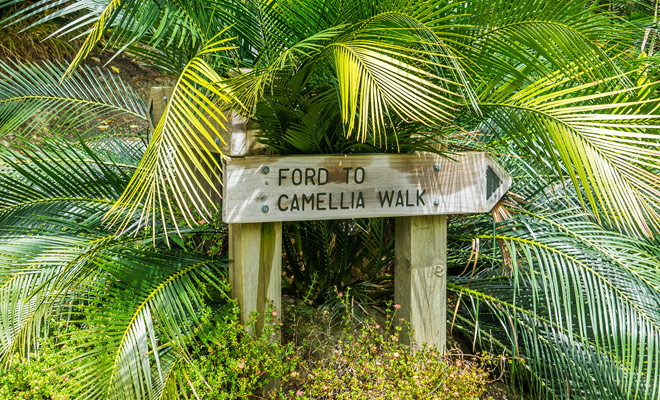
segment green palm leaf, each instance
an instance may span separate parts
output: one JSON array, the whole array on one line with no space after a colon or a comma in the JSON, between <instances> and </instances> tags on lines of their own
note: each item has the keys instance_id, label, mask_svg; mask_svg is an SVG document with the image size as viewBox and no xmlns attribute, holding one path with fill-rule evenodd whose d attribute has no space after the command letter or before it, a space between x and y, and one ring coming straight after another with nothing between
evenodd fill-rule
<instances>
[{"instance_id":1,"label":"green palm leaf","mask_svg":"<svg viewBox=\"0 0 660 400\"><path fill-rule=\"evenodd\" d=\"M550 398L658 398L659 377L657 373L659 361L658 348L660 344L660 300L657 275L660 265L643 243L622 235L605 231L571 211L556 215L528 214L509 221L498 229L496 238L505 242L512 271L511 278L481 275L463 287L464 281L449 285L450 290L461 296L464 314L458 325L471 335L476 329L481 333L475 339L482 343L494 342L507 349L509 356L524 359L519 365L540 385L536 388ZM481 234L482 240L493 237Z\"/></svg>"},{"instance_id":2,"label":"green palm leaf","mask_svg":"<svg viewBox=\"0 0 660 400\"><path fill-rule=\"evenodd\" d=\"M160 221L165 222L165 215L169 214L176 224L175 208L180 211L185 222L189 224L196 220L193 211L210 219L211 213L208 206L210 199L208 194L200 195L194 190L204 183L209 183L219 195L218 187L220 166L218 157L213 153L221 153L220 142L224 140L216 125L222 127L227 123L223 107L232 108L232 99L220 83L223 79L204 59L234 48L226 45L229 39L222 38L222 32L207 43L194 58L190 60L177 82L170 100L141 161L127 188L108 215L111 226L117 224L120 230L125 230L139 208L141 213L136 229L145 226L154 226ZM213 210L217 207L210 204Z\"/></svg>"},{"instance_id":3,"label":"green palm leaf","mask_svg":"<svg viewBox=\"0 0 660 400\"><path fill-rule=\"evenodd\" d=\"M456 54L436 36L430 34L431 30L407 15L385 13L355 27L326 47L331 56L337 76L343 119L347 127L347 136L351 136L354 131L358 140L365 141L370 131L375 140L383 135L392 113L409 122L420 122L429 126L449 121L459 105L460 98L470 90L465 88L465 81L452 76L452 72L458 71L458 77L463 78Z\"/></svg>"},{"instance_id":4,"label":"green palm leaf","mask_svg":"<svg viewBox=\"0 0 660 400\"><path fill-rule=\"evenodd\" d=\"M70 79L60 84L59 80L66 70L61 64L52 62L36 63L0 62L0 137L11 133L26 136L36 132L41 128L46 128L53 132L64 131L82 133L98 125L101 121L123 115L142 121L147 121L146 106L137 93L114 74L98 71L94 72L91 68L87 67L71 75Z\"/></svg>"},{"instance_id":5,"label":"green palm leaf","mask_svg":"<svg viewBox=\"0 0 660 400\"><path fill-rule=\"evenodd\" d=\"M16 350L28 355L34 348L49 319L65 317L94 327L80 348L81 368L74 371L77 384L72 388L79 398L160 398L176 392L178 379L185 371L180 364L195 330L202 328L206 305L211 296L216 303L227 290L224 281L225 262L192 255L178 248L145 250L153 242L148 238L118 237L103 226L101 219L120 195L135 165L115 164L124 152L112 155L106 147L95 149L84 144L52 141L46 145L15 152L4 150L0 172L9 183L0 189L0 200L9 205L0 210L0 251L0 357L6 361ZM58 179L67 180L68 185L58 186ZM162 246L160 229L156 246ZM93 138L89 138L86 144L93 144Z\"/></svg>"},{"instance_id":6,"label":"green palm leaf","mask_svg":"<svg viewBox=\"0 0 660 400\"><path fill-rule=\"evenodd\" d=\"M460 330L477 345L503 350L512 362L512 376L524 382L534 382L534 394L543 398L615 399L632 398L659 399L658 350L660 343L660 299L658 274L660 267L656 249L646 241L608 230L596 224L591 216L580 211L580 200L573 186L552 185L553 177L537 176L537 170L518 157L507 161L507 168L515 178L513 191L520 195L509 199L524 199L519 206L510 208L511 217L490 228L492 234L484 234L489 228L484 217L453 220L450 230L459 234L450 236L451 247L472 243L468 251L452 252L474 259L474 240L478 241L476 268L472 273L451 278L447 289L457 295L453 311L454 329ZM465 260L455 258L450 262L465 266Z\"/></svg>"},{"instance_id":7,"label":"green palm leaf","mask_svg":"<svg viewBox=\"0 0 660 400\"><path fill-rule=\"evenodd\" d=\"M93 236L81 236L81 231L64 234L33 229L31 237L20 239L0 239L0 248L3 282L0 292L0 306L4 312L0 327L0 342L4 360L19 349L28 353L34 347L48 317L61 313L95 327L81 347L80 358L88 361L76 373L76 384L72 389L80 398L123 398L130 399L151 397L164 386L168 371L167 362L161 363L160 356L172 351L184 354L194 331L201 323L205 299L209 296L204 287L223 293L227 292L223 279L225 264L175 251L168 254L137 250L135 244L109 237L105 241Z\"/></svg>"},{"instance_id":8,"label":"green palm leaf","mask_svg":"<svg viewBox=\"0 0 660 400\"><path fill-rule=\"evenodd\" d=\"M91 339L96 347L83 355L85 359L94 359L94 365L89 365L81 375L74 390L86 398L105 398L128 399L157 397L157 388L164 386L169 368L161 363L161 356L168 351L186 352L186 346L196 328L201 322L205 300L208 295L204 290L204 284L224 289L222 264L178 253L166 256L151 252L131 252L131 255L116 253L103 257L97 257L94 261L101 269L116 278L111 282L90 282L86 289L96 294L95 303L89 306L81 316L87 318L91 315L97 315L90 321L96 328Z\"/></svg>"},{"instance_id":9,"label":"green palm leaf","mask_svg":"<svg viewBox=\"0 0 660 400\"><path fill-rule=\"evenodd\" d=\"M650 235L659 228L660 179L656 172L659 168L657 145L658 118L657 109L660 103L653 95L656 84L642 80L636 88L601 91L601 85L607 85L607 80L575 85L572 77L559 74L536 82L510 96L497 91L481 99L480 106L488 115L489 125L497 128L496 136L505 131L504 138L517 141L538 159L544 158L552 160L558 173L566 173L579 191L580 198L598 219L615 226L620 230L634 234Z\"/></svg>"},{"instance_id":10,"label":"green palm leaf","mask_svg":"<svg viewBox=\"0 0 660 400\"><path fill-rule=\"evenodd\" d=\"M46 315L56 309L77 283L95 270L88 260L111 247L127 243L127 238L116 239L113 234L101 228L101 220L125 186L135 165L117 164L112 158L118 160L122 157L107 157L107 152L95 152L83 144L71 144L61 141L52 140L39 146L25 147L20 152L3 149L0 154L0 265L0 292L3 320L0 331L2 336L0 357L5 360L16 350L29 353L41 331ZM133 242L140 242L135 238L129 238Z\"/></svg>"},{"instance_id":11,"label":"green palm leaf","mask_svg":"<svg viewBox=\"0 0 660 400\"><path fill-rule=\"evenodd\" d=\"M534 80L558 70L569 76L574 65L585 72L584 81L603 79L615 75L621 75L621 67L614 60L623 49L611 52L627 33L621 25L610 23L614 16L606 11L597 3L582 0L570 1L522 0L504 1L475 0L458 5L466 13L463 22L470 27L464 31L467 38L466 61L474 65L478 73L474 78L490 85L504 82L514 85L529 79ZM626 84L631 83L622 75L620 80Z\"/></svg>"},{"instance_id":12,"label":"green palm leaf","mask_svg":"<svg viewBox=\"0 0 660 400\"><path fill-rule=\"evenodd\" d=\"M184 1L146 2L138 0L80 0L67 4L60 1L42 0L20 9L0 22L2 24L11 25L40 14L46 14L33 23L28 28L62 18L76 18L54 32L48 37L76 34L85 36L85 40L63 75L62 79L70 76L73 72L104 37L108 40L105 46L119 49L113 58L129 46L139 43L150 48L158 46L172 46L179 49L185 46L196 48L210 38L209 32L216 33L219 29L213 30L215 20L211 18L213 11L209 9L209 1ZM0 9L21 2L14 0L0 0Z\"/></svg>"},{"instance_id":13,"label":"green palm leaf","mask_svg":"<svg viewBox=\"0 0 660 400\"><path fill-rule=\"evenodd\" d=\"M111 207L121 194L135 169L136 160L109 153L107 149L95 150L83 143L77 145L55 140L38 145L27 145L19 151L7 149L0 150L0 229L8 234L17 227L39 226L34 220L34 216L48 217L52 215L60 217L71 211L70 217L90 221L100 218ZM140 139L134 137L122 137L123 144L115 142L118 152ZM87 144L94 147L94 139L88 137Z\"/></svg>"}]
</instances>

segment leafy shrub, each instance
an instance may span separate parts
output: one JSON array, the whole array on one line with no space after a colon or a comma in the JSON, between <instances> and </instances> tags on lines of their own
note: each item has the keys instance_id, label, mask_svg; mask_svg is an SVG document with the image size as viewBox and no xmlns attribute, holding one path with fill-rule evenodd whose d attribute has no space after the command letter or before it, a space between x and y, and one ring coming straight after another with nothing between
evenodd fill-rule
<instances>
[{"instance_id":1,"label":"leafy shrub","mask_svg":"<svg viewBox=\"0 0 660 400\"><path fill-rule=\"evenodd\" d=\"M65 375L65 369L59 365L67 360L53 351L47 351L42 352L40 359L33 355L28 359L17 357L13 358L10 363L9 370L0 376L0 399L12 399L31 400L52 399L56 400L71 399L65 394L57 386L67 379Z\"/></svg>"},{"instance_id":2,"label":"leafy shrub","mask_svg":"<svg viewBox=\"0 0 660 400\"><path fill-rule=\"evenodd\" d=\"M25 357L16 354L8 360L4 370L0 377L0 399L29 400L41 400L45 399L60 400L74 399L67 392L66 387L70 379L69 374L79 363L70 361L85 350L84 348L71 346L68 340L64 342L59 339L64 335L74 340L84 341L85 331L73 326L62 326L52 329L53 333L59 333L59 335L54 334L46 338L37 339L39 346L39 354L33 353Z\"/></svg>"},{"instance_id":3,"label":"leafy shrub","mask_svg":"<svg viewBox=\"0 0 660 400\"><path fill-rule=\"evenodd\" d=\"M280 326L274 321L275 313L266 319L265 329L257 336L248 332L254 330L256 317L250 321L247 332L244 326L238 323L238 309L234 307L229 314L225 314L220 320L214 322L212 328L200 335L200 346L192 354L192 369L199 372L193 383L197 394L201 399L217 400L246 399L257 393L262 393L271 383L291 374L300 362L292 343L282 345L278 339Z\"/></svg>"},{"instance_id":4,"label":"leafy shrub","mask_svg":"<svg viewBox=\"0 0 660 400\"><path fill-rule=\"evenodd\" d=\"M350 312L349 295L338 297L345 306L342 331L329 356L314 360L309 356L303 359L302 354L313 354L306 346L295 346L293 342L282 344L279 339L281 324L275 322L276 314L271 314L263 331L258 335L248 333L254 330L254 318L247 327L238 323L238 308L233 304L227 305L225 309L215 313L217 319L207 322L198 333L197 341L179 367L185 370L186 381L172 383L180 388L179 398L197 398L207 400L226 400L260 398L283 399L420 399L465 400L481 398L484 392L488 374L480 364L460 358L445 357L434 349L426 347L410 348L399 341L407 333L400 323L395 327L396 304L388 313L382 325L373 320L362 324ZM89 330L70 325L63 328L59 335L40 340L40 355L24 359L17 356L11 360L9 372L0 376L0 399L39 400L43 399L62 400L74 399L67 392L69 375L77 363L65 363L88 350L85 335ZM58 341L59 337L67 337L66 342Z\"/></svg>"},{"instance_id":5,"label":"leafy shrub","mask_svg":"<svg viewBox=\"0 0 660 400\"><path fill-rule=\"evenodd\" d=\"M344 318L344 332L341 339L335 347L331 356L305 365L290 374L282 394L283 398L316 399L429 399L458 400L479 399L484 393L488 375L480 364L463 359L446 357L432 347L422 346L411 347L402 343L403 335L409 334L403 327L403 321L394 326L397 304L393 310L388 311L386 321L381 325L373 320L364 324L356 331L353 325L355 321L348 310ZM347 296L343 296L339 293L349 310Z\"/></svg>"},{"instance_id":6,"label":"leafy shrub","mask_svg":"<svg viewBox=\"0 0 660 400\"><path fill-rule=\"evenodd\" d=\"M189 390L188 397L196 395L201 399L221 400L258 398L315 400L330 399L412 399L465 400L482 398L485 392L488 375L480 362L469 361L461 357L445 357L435 349L422 346L412 348L399 341L406 332L403 324L394 324L397 306L391 307L382 325L374 321L362 324L350 313L350 296L342 295L338 297L344 305L343 329L329 356L314 360L309 355L315 353L308 348L309 343L296 347L293 342L282 344L279 339L281 325L274 321L275 313L269 317L265 329L258 335L250 334L238 321L236 308L212 323L212 328L199 335L199 344L191 355L191 371L196 371L196 376L191 379L191 385L196 391ZM254 329L254 319L250 324L248 331Z\"/></svg>"}]
</instances>

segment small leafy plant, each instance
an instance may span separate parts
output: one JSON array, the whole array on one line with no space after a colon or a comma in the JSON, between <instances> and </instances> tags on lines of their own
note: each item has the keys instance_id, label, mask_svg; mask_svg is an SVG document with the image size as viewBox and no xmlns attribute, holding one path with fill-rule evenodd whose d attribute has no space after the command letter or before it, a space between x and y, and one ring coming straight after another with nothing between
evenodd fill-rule
<instances>
[{"instance_id":1,"label":"small leafy plant","mask_svg":"<svg viewBox=\"0 0 660 400\"><path fill-rule=\"evenodd\" d=\"M396 304L388 308L385 320L382 324L372 319L355 329L356 321L350 311L348 294L338 293L339 300L344 303L346 312L343 318L344 329L342 337L334 348L330 357L308 363L288 376L283 398L319 399L448 399L479 399L484 394L489 375L480 363L467 360L461 357L447 357L431 346L408 346L402 343L403 335L409 334L405 321L396 319L396 311L401 307Z\"/></svg>"},{"instance_id":2,"label":"small leafy plant","mask_svg":"<svg viewBox=\"0 0 660 400\"><path fill-rule=\"evenodd\" d=\"M6 361L3 372L0 376L0 399L31 400L40 400L44 399L57 400L70 400L74 398L67 389L71 376L71 372L79 367L82 362L75 360L86 348L73 346L73 342L86 342L87 330L81 329L74 324L66 324L54 322L50 326L50 335L46 337L37 339L38 345L38 351L22 356L16 353Z\"/></svg>"},{"instance_id":3,"label":"small leafy plant","mask_svg":"<svg viewBox=\"0 0 660 400\"><path fill-rule=\"evenodd\" d=\"M351 311L351 294L338 293L337 300L345 306L341 325L341 333L328 339L332 349L328 352L312 352L307 348L310 344L281 343L279 339L282 323L277 321L278 314L272 311L267 317L264 330L254 335L256 317L245 326L238 322L238 308L232 303L217 311L214 318L205 322L189 352L180 364L185 380L169 382L177 387L178 398L222 400L265 398L274 399L419 399L466 400L483 398L489 376L483 361L477 362L461 357L443 355L435 349L426 346L410 347L400 341L409 333L405 322L396 319L397 304L388 307L384 321L361 322ZM67 361L76 358L88 348L72 343L87 343L86 336L88 331L75 324L67 324L60 327L59 334L40 341L40 355L26 359L16 356L10 361L9 372L0 376L0 398L35 400L40 399L67 400L75 398L69 389L70 373L78 365ZM67 337L66 342L57 339ZM302 318L315 318L309 315Z\"/></svg>"},{"instance_id":4,"label":"small leafy plant","mask_svg":"<svg viewBox=\"0 0 660 400\"><path fill-rule=\"evenodd\" d=\"M219 400L247 399L257 395L261 396L283 378L293 373L299 365L299 358L292 343L282 344L278 341L280 325L276 320L277 313L273 311L267 316L264 329L256 335L249 332L254 332L256 317L251 319L247 328L238 322L238 308L234 307L231 312L223 315L221 319L212 322L213 327L199 337L199 345L192 355L192 370L200 372L193 380L190 393L202 399Z\"/></svg>"}]
</instances>

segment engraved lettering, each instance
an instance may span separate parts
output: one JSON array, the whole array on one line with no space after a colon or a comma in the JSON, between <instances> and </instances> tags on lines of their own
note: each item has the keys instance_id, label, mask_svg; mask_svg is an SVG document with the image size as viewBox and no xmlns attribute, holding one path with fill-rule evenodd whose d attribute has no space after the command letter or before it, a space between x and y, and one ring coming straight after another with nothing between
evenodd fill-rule
<instances>
[{"instance_id":1,"label":"engraved lettering","mask_svg":"<svg viewBox=\"0 0 660 400\"><path fill-rule=\"evenodd\" d=\"M388 207L391 207L393 198L394 196L394 192L392 191L387 191L383 193L383 192L379 191L378 194L380 202L381 207L382 209L387 201L387 203Z\"/></svg>"},{"instance_id":2,"label":"engraved lettering","mask_svg":"<svg viewBox=\"0 0 660 400\"><path fill-rule=\"evenodd\" d=\"M357 167L354 174L354 180L356 184L361 184L364 182L365 176L365 172L364 168L360 167ZM358 176L359 174L359 178Z\"/></svg>"},{"instance_id":3,"label":"engraved lettering","mask_svg":"<svg viewBox=\"0 0 660 400\"><path fill-rule=\"evenodd\" d=\"M282 207L282 203L281 205L282 199L288 199L288 196L285 194L283 194L279 196L277 204L280 211L287 211L288 209L288 207Z\"/></svg>"},{"instance_id":4,"label":"engraved lettering","mask_svg":"<svg viewBox=\"0 0 660 400\"><path fill-rule=\"evenodd\" d=\"M417 201L417 206L419 206L421 201L421 205L425 205L425 203L423 199L423 195L425 194L425 190L423 190L422 189L421 194L419 190L417 190L417 197L416 195Z\"/></svg>"},{"instance_id":5,"label":"engraved lettering","mask_svg":"<svg viewBox=\"0 0 660 400\"><path fill-rule=\"evenodd\" d=\"M352 207L346 206L344 206L344 192L341 192L340 195L340 208L343 209L349 209ZM352 194L353 196L353 193Z\"/></svg>"},{"instance_id":6,"label":"engraved lettering","mask_svg":"<svg viewBox=\"0 0 660 400\"><path fill-rule=\"evenodd\" d=\"M399 206L403 207L404 206L403 197L401 190L398 191L397 199L395 205L396 206L398 207Z\"/></svg>"},{"instance_id":7,"label":"engraved lettering","mask_svg":"<svg viewBox=\"0 0 660 400\"><path fill-rule=\"evenodd\" d=\"M346 176L345 183L348 184L349 182L349 177L350 169L351 171L352 167L344 167L346 168L342 168L346 171Z\"/></svg>"},{"instance_id":8,"label":"engraved lettering","mask_svg":"<svg viewBox=\"0 0 660 400\"><path fill-rule=\"evenodd\" d=\"M328 208L331 210L337 210L338 208L337 206L333 207L332 198L332 192L330 192L329 195L329 203ZM343 192L342 193L343 195Z\"/></svg>"},{"instance_id":9,"label":"engraved lettering","mask_svg":"<svg viewBox=\"0 0 660 400\"><path fill-rule=\"evenodd\" d=\"M305 185L309 185L310 180L311 182L312 183L310 184L315 185L315 179L316 171L312 168L306 168L305 171Z\"/></svg>"},{"instance_id":10,"label":"engraved lettering","mask_svg":"<svg viewBox=\"0 0 660 400\"><path fill-rule=\"evenodd\" d=\"M409 200L409 190L406 190L406 207L414 207L415 205L414 203L410 203Z\"/></svg>"},{"instance_id":11,"label":"engraved lettering","mask_svg":"<svg viewBox=\"0 0 660 400\"><path fill-rule=\"evenodd\" d=\"M294 185L300 185L302 182L302 172L301 170L296 168L292 172L291 180ZM297 177L296 179L296 175L297 173Z\"/></svg>"},{"instance_id":12,"label":"engraved lettering","mask_svg":"<svg viewBox=\"0 0 660 400\"><path fill-rule=\"evenodd\" d=\"M358 197L357 202L355 208L365 208L365 205L363 196L362 192L358 192Z\"/></svg>"},{"instance_id":13,"label":"engraved lettering","mask_svg":"<svg viewBox=\"0 0 660 400\"><path fill-rule=\"evenodd\" d=\"M314 200L314 196L313 194L308 197L304 194L302 194L302 208L303 212L305 209L305 205L308 204L308 205L311 204L311 210L314 210L314 204L315 204Z\"/></svg>"},{"instance_id":14,"label":"engraved lettering","mask_svg":"<svg viewBox=\"0 0 660 400\"><path fill-rule=\"evenodd\" d=\"M286 178L285 174L284 176L283 173L284 171L288 171L291 169L287 168L280 168L279 171L279 186L283 185L282 184L282 180Z\"/></svg>"},{"instance_id":15,"label":"engraved lettering","mask_svg":"<svg viewBox=\"0 0 660 400\"><path fill-rule=\"evenodd\" d=\"M294 194L292 198L291 207L291 211L299 211L300 209L299 201L298 200L298 196Z\"/></svg>"},{"instance_id":16,"label":"engraved lettering","mask_svg":"<svg viewBox=\"0 0 660 400\"><path fill-rule=\"evenodd\" d=\"M326 208L325 207L321 208L321 204L325 202L325 199L322 199L322 196L326 196L328 194L325 192L321 192L316 195L316 202L317 210L326 210Z\"/></svg>"},{"instance_id":17,"label":"engraved lettering","mask_svg":"<svg viewBox=\"0 0 660 400\"><path fill-rule=\"evenodd\" d=\"M318 175L318 184L319 186L324 185L328 183L328 170L324 168L319 168Z\"/></svg>"}]
</instances>

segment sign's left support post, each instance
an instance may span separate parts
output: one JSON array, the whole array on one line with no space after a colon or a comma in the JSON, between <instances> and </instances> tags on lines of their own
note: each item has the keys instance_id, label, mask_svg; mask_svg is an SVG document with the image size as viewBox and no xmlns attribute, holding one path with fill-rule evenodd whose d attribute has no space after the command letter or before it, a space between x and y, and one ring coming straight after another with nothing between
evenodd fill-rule
<instances>
[{"instance_id":1,"label":"sign's left support post","mask_svg":"<svg viewBox=\"0 0 660 400\"><path fill-rule=\"evenodd\" d=\"M282 235L282 222L268 222L266 223L251 223L229 224L228 250L229 254L229 277L231 285L231 296L238 301L240 312L240 321L243 325L248 322L252 313L257 311L256 334L264 328L266 313L274 311L274 320L279 322L281 307ZM230 152L230 157L238 157L247 156L258 152L250 123L241 117L233 116Z\"/></svg>"},{"instance_id":2,"label":"sign's left support post","mask_svg":"<svg viewBox=\"0 0 660 400\"><path fill-rule=\"evenodd\" d=\"M257 311L259 316L256 322L257 333L262 330L265 322L265 314L269 309L277 313L274 319L279 322L281 305L282 222L260 223L229 224L229 256L230 260L229 277L232 287L231 296L237 300L240 307L240 322L244 324L248 321L252 312ZM260 152L249 123L245 120L233 114L228 116L231 120L231 127L225 131L224 127L216 126L217 131L231 133L229 149L221 147L223 151L227 149L230 156L237 157L252 155ZM158 124L173 93L173 87L153 87L150 92L149 108L150 120L152 129ZM220 201L211 187L202 188L215 203Z\"/></svg>"}]
</instances>

